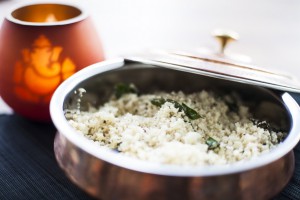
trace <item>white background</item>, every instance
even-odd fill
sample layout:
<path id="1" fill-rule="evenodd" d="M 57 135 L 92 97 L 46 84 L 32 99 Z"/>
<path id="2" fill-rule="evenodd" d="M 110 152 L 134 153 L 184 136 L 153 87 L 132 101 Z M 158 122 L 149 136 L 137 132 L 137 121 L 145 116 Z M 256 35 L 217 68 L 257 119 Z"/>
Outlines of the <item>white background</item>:
<path id="1" fill-rule="evenodd" d="M 217 48 L 217 44 L 211 35 L 212 30 L 219 28 L 234 30 L 240 34 L 240 40 L 230 45 L 230 52 L 244 54 L 249 56 L 253 59 L 253 64 L 258 65 L 267 69 L 274 69 L 285 73 L 292 74 L 300 79 L 300 0 L 294 0 L 208 0 L 113 0 L 67 0 L 59 2 L 75 3 L 80 4 L 85 7 L 93 19 L 95 25 L 102 40 L 107 59 L 117 56 L 150 48 L 183 50 L 188 49 L 196 49 L 200 47 Z M 0 0 L 0 23 L 10 8 L 18 4 L 34 2 L 46 2 L 44 1 L 14 0 Z M 8 112 L 9 110 L 4 103 L 0 101 L 0 113 Z"/>

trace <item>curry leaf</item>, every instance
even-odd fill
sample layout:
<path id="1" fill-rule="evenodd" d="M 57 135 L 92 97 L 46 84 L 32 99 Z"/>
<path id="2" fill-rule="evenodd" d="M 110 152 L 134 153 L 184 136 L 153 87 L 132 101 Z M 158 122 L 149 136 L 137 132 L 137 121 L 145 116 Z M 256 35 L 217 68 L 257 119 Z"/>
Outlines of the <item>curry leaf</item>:
<path id="1" fill-rule="evenodd" d="M 188 118 L 192 120 L 193 120 L 197 119 L 201 117 L 195 110 L 189 107 L 185 104 L 183 103 L 181 104 L 174 100 L 170 99 L 165 100 L 164 98 L 156 98 L 151 100 L 151 103 L 156 106 L 161 107 L 164 103 L 169 102 L 175 105 L 173 106 L 179 110 L 179 111 L 183 111 Z"/>
<path id="2" fill-rule="evenodd" d="M 178 109 L 180 110 L 178 111 L 182 111 L 183 109 L 182 105 L 176 101 L 171 99 L 167 99 L 167 102 L 169 102 L 175 105 L 173 106 Z"/>
<path id="3" fill-rule="evenodd" d="M 119 98 L 125 94 L 134 93 L 138 93 L 138 91 L 136 87 L 132 84 L 122 83 L 120 83 L 116 85 L 115 88 L 115 95 L 118 99 Z"/>
<path id="4" fill-rule="evenodd" d="M 195 110 L 187 106 L 186 104 L 182 103 L 182 108 L 187 117 L 190 118 L 192 120 L 193 120 L 197 119 L 201 117 Z"/>
<path id="5" fill-rule="evenodd" d="M 206 141 L 205 143 L 208 145 L 208 149 L 211 150 L 217 148 L 219 146 L 219 142 L 214 139 L 215 138 L 209 137 Z"/>
<path id="6" fill-rule="evenodd" d="M 160 107 L 166 102 L 166 100 L 162 98 L 154 98 L 156 99 L 152 99 L 151 102 L 153 105 Z"/>

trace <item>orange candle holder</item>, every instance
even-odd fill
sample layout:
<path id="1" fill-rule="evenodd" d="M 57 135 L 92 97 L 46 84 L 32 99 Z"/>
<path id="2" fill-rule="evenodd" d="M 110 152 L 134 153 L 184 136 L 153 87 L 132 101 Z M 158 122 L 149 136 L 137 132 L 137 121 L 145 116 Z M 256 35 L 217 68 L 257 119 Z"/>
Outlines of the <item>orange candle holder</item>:
<path id="1" fill-rule="evenodd" d="M 40 121 L 50 121 L 49 104 L 52 95 L 59 84 L 77 71 L 91 64 L 104 60 L 104 56 L 101 42 L 89 16 L 80 6 L 76 5 L 56 4 L 39 4 L 25 5 L 12 10 L 5 18 L 0 31 L 0 94 L 4 101 L 17 113 L 28 118 Z"/>

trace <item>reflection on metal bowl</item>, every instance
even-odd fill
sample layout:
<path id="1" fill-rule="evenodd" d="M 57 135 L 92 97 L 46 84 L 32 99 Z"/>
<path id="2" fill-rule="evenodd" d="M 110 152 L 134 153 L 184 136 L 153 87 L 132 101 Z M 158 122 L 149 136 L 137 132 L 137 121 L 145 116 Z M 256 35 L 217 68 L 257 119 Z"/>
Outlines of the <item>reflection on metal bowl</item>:
<path id="1" fill-rule="evenodd" d="M 242 83 L 219 79 L 191 73 L 120 59 L 113 61 L 108 61 L 96 64 L 82 70 L 68 79 L 56 90 L 51 101 L 50 110 L 52 119 L 58 131 L 54 145 L 55 155 L 60 166 L 74 183 L 95 197 L 103 199 L 206 199 L 269 199 L 278 193 L 288 182 L 292 175 L 294 168 L 294 156 L 292 150 L 300 138 L 300 126 L 296 123 L 300 116 L 300 110 L 298 105 L 288 93 Z M 105 102 L 112 92 L 113 85 L 119 82 L 133 82 L 141 91 L 148 92 L 159 89 L 164 91 L 181 90 L 186 92 L 199 91 L 203 89 L 224 92 L 237 91 L 242 98 L 253 103 L 250 109 L 254 116 L 260 119 L 267 119 L 273 123 L 286 122 L 288 134 L 285 140 L 270 152 L 248 161 L 226 165 L 216 165 L 200 167 L 166 165 L 148 162 L 125 156 L 115 151 L 97 145 L 70 127 L 64 116 L 64 109 L 76 107 L 78 97 L 73 92 L 81 86 L 88 91 L 81 101 L 81 109 L 85 109 L 88 104 L 98 106 Z"/>

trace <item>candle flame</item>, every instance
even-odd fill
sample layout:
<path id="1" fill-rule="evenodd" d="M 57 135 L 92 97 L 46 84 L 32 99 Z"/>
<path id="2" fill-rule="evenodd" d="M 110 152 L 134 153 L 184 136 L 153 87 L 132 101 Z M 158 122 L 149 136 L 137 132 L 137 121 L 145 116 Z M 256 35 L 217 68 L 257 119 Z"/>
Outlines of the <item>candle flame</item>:
<path id="1" fill-rule="evenodd" d="M 54 22 L 58 21 L 55 16 L 54 14 L 48 14 L 48 15 L 45 20 L 47 22 Z"/>

